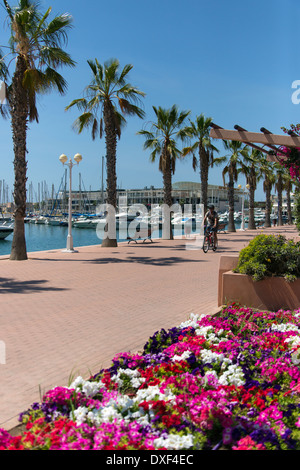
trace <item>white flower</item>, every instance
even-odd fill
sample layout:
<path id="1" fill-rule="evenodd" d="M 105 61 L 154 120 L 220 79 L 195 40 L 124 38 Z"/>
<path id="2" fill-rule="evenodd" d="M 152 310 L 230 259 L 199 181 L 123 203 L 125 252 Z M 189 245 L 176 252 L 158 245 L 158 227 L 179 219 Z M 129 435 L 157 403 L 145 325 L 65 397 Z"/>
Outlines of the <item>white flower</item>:
<path id="1" fill-rule="evenodd" d="M 179 362 L 185 360 L 190 357 L 191 353 L 190 351 L 187 351 L 183 352 L 180 356 L 178 355 L 174 355 L 172 359 L 173 362 Z"/>
<path id="2" fill-rule="evenodd" d="M 207 349 L 203 349 L 200 353 L 201 359 L 204 363 L 210 363 L 222 361 L 224 360 L 224 355 L 213 352 L 212 351 Z"/>
<path id="3" fill-rule="evenodd" d="M 136 369 L 132 369 L 126 368 L 128 369 L 120 369 L 116 375 L 112 376 L 112 380 L 116 382 L 120 388 L 123 385 L 124 381 L 124 376 L 128 378 L 130 381 L 131 386 L 134 388 L 139 388 L 141 384 L 145 381 L 145 379 L 140 377 L 140 373 Z"/>
<path id="4" fill-rule="evenodd" d="M 157 385 L 155 386 L 149 386 L 148 388 L 144 389 L 138 390 L 135 398 L 133 399 L 137 402 L 145 401 L 158 400 L 170 401 L 176 399 L 176 396 L 172 394 L 170 390 L 167 387 L 164 393 L 161 393 L 158 386 Z"/>
<path id="5" fill-rule="evenodd" d="M 88 408 L 84 407 L 79 407 L 71 413 L 70 418 L 73 419 L 75 418 L 77 424 L 79 425 L 85 422 L 87 415 L 89 411 Z"/>
<path id="6" fill-rule="evenodd" d="M 205 326 L 199 327 L 197 329 L 196 334 L 199 336 L 205 336 L 203 337 L 207 338 L 208 332 L 213 329 L 213 327 L 209 325 L 210 326 L 203 327 Z"/>
<path id="7" fill-rule="evenodd" d="M 291 359 L 293 364 L 296 365 L 300 364 L 300 351 L 299 349 L 295 351 L 291 354 Z"/>
<path id="8" fill-rule="evenodd" d="M 181 436 L 176 434 L 169 434 L 169 436 L 165 438 L 163 437 L 158 438 L 154 440 L 154 446 L 157 448 L 165 448 L 169 450 L 174 450 L 187 449 L 192 447 L 194 439 L 192 435 L 190 434 L 185 436 Z"/>
<path id="9" fill-rule="evenodd" d="M 295 331 L 299 333 L 300 333 L 300 331 L 296 325 L 291 323 L 286 323 L 282 324 L 272 324 L 271 329 L 273 331 L 278 331 L 282 332 Z"/>
<path id="10" fill-rule="evenodd" d="M 219 381 L 221 385 L 232 385 L 239 386 L 244 385 L 245 381 L 244 379 L 244 375 L 242 370 L 239 366 L 235 365 L 229 365 L 228 369 L 219 377 Z"/>
<path id="11" fill-rule="evenodd" d="M 101 421 L 104 422 L 108 422 L 112 421 L 116 419 L 121 419 L 123 418 L 121 412 L 120 414 L 114 405 L 110 406 L 106 406 L 100 410 Z"/>
<path id="12" fill-rule="evenodd" d="M 189 327 L 198 328 L 198 322 L 201 318 L 204 315 L 200 315 L 202 316 L 192 313 L 190 315 L 190 319 L 186 321 L 181 323 L 179 326 L 179 328 L 185 328 Z"/>
<path id="13" fill-rule="evenodd" d="M 105 388 L 104 384 L 101 382 L 92 382 L 84 380 L 81 376 L 78 376 L 73 382 L 70 386 L 69 389 L 75 389 L 76 392 L 82 392 L 86 395 L 90 397 L 92 397 L 96 395 L 100 390 Z"/>

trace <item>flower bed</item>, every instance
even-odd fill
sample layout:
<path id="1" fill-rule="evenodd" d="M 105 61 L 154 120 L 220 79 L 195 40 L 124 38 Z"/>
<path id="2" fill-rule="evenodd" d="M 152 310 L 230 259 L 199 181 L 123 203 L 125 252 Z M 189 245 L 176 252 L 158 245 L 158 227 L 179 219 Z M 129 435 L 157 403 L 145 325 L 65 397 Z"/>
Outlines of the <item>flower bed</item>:
<path id="1" fill-rule="evenodd" d="M 261 312 L 231 304 L 216 315 L 199 317 L 192 315 L 190 319 L 173 329 L 156 332 L 146 343 L 142 352 L 138 354 L 123 353 L 113 359 L 111 367 L 100 372 L 88 380 L 77 377 L 69 387 L 58 387 L 48 391 L 40 404 L 35 404 L 20 417 L 27 429 L 20 435 L 13 437 L 6 431 L 0 430 L 0 449 L 101 450 L 211 450 L 215 449 L 242 450 L 300 450 L 300 367 L 300 309 L 296 311 Z"/>

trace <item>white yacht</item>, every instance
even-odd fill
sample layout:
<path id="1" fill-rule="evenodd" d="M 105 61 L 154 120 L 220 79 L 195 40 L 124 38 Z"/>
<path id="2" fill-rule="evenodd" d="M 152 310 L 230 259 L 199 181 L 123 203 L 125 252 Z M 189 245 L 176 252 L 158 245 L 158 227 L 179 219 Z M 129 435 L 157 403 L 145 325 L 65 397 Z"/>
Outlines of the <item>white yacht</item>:
<path id="1" fill-rule="evenodd" d="M 3 222 L 4 223 L 0 223 L 0 240 L 4 240 L 6 238 L 12 233 L 13 233 L 14 229 L 13 223 Z"/>
<path id="2" fill-rule="evenodd" d="M 61 222 L 62 219 L 58 217 L 50 217 L 46 220 L 46 224 L 49 225 L 54 226 L 58 226 L 62 223 Z"/>

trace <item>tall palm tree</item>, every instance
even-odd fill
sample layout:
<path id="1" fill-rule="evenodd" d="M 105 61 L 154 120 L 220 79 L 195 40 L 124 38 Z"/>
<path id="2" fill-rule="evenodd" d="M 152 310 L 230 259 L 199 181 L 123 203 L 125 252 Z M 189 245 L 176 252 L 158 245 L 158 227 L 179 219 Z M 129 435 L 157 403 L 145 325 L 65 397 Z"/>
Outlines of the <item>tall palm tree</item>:
<path id="1" fill-rule="evenodd" d="M 164 195 L 164 204 L 170 208 L 172 205 L 172 175 L 174 175 L 176 166 L 176 161 L 182 154 L 177 145 L 178 138 L 183 141 L 188 136 L 184 127 L 183 127 L 186 119 L 191 111 L 179 111 L 177 106 L 173 105 L 169 110 L 161 107 L 153 107 L 156 118 L 156 122 L 152 122 L 150 131 L 143 129 L 137 133 L 145 137 L 144 150 L 152 150 L 150 157 L 151 162 L 155 162 L 156 158 L 159 157 L 159 170 L 163 173 Z M 169 230 L 169 238 L 173 238 L 172 230 Z"/>
<path id="2" fill-rule="evenodd" d="M 285 170 L 280 164 L 275 164 L 276 176 L 275 188 L 277 192 L 278 196 L 278 225 L 281 226 L 283 225 L 282 212 L 283 207 L 282 202 L 283 197 L 284 185 L 283 177 Z"/>
<path id="3" fill-rule="evenodd" d="M 27 260 L 26 244 L 24 226 L 24 218 L 26 214 L 26 182 L 27 164 L 26 160 L 27 148 L 27 134 L 28 122 L 38 121 L 38 112 L 36 104 L 36 97 L 38 93 L 44 93 L 53 89 L 57 90 L 60 94 L 64 94 L 67 87 L 66 81 L 56 70 L 63 65 L 71 66 L 75 65 L 70 56 L 60 47 L 67 42 L 67 31 L 71 26 L 71 18 L 68 14 L 59 15 L 48 21 L 51 11 L 51 7 L 43 14 L 37 2 L 29 0 L 20 0 L 16 7 L 11 7 L 7 1 L 3 0 L 8 17 L 8 22 L 11 30 L 10 45 L 11 53 L 15 59 L 15 68 L 11 83 L 7 89 L 7 97 L 9 102 L 14 152 L 14 171 L 15 175 L 14 192 L 14 202 L 15 206 L 14 217 L 14 231 L 10 259 L 15 260 Z"/>
<path id="4" fill-rule="evenodd" d="M 255 205 L 255 192 L 257 188 L 257 183 L 262 177 L 259 167 L 261 160 L 263 157 L 263 153 L 257 149 L 252 149 L 250 154 L 244 154 L 244 163 L 242 171 L 246 178 L 246 182 L 249 188 L 249 214 L 248 229 L 255 230 L 256 228 L 254 213 Z"/>
<path id="5" fill-rule="evenodd" d="M 125 125 L 126 121 L 124 116 L 137 116 L 142 119 L 145 115 L 144 111 L 138 105 L 141 103 L 140 98 L 146 95 L 128 82 L 127 81 L 128 75 L 134 66 L 127 64 L 121 71 L 118 59 L 112 59 L 106 62 L 102 66 L 96 58 L 95 61 L 89 60 L 88 63 L 92 73 L 92 78 L 90 83 L 85 89 L 83 98 L 73 100 L 66 109 L 76 106 L 82 113 L 76 120 L 73 125 L 74 129 L 80 134 L 85 129 L 91 129 L 92 137 L 93 141 L 98 136 L 102 137 L 105 133 L 106 149 L 107 189 L 107 197 L 106 204 L 116 209 L 117 205 L 117 178 L 116 173 L 117 141 L 121 136 L 121 129 Z M 117 246 L 117 241 L 114 231 L 110 231 L 103 239 L 102 246 Z"/>
<path id="6" fill-rule="evenodd" d="M 286 171 L 283 175 L 283 188 L 286 192 L 287 207 L 287 211 L 288 223 L 290 226 L 293 222 L 292 213 L 292 211 L 291 194 L 293 190 L 293 185 L 294 183 L 288 171 Z"/>
<path id="7" fill-rule="evenodd" d="M 238 175 L 241 169 L 241 167 L 245 166 L 242 160 L 242 157 L 247 157 L 248 152 L 246 147 L 241 142 L 237 141 L 229 141 L 225 140 L 223 141 L 225 149 L 230 153 L 226 156 L 227 158 L 227 163 L 223 170 L 223 180 L 225 186 L 225 178 L 228 174 L 228 181 L 227 185 L 228 189 L 228 203 L 229 207 L 228 228 L 228 232 L 235 232 L 234 209 L 234 184 L 238 179 Z"/>
<path id="8" fill-rule="evenodd" d="M 260 169 L 264 179 L 263 185 L 263 189 L 266 195 L 265 219 L 265 223 L 264 225 L 266 228 L 271 227 L 271 217 L 270 219 L 272 207 L 271 196 L 272 189 L 275 183 L 275 179 L 274 166 L 264 157 L 261 161 L 260 165 Z"/>
<path id="9" fill-rule="evenodd" d="M 200 116 L 196 116 L 195 122 L 190 121 L 190 125 L 186 127 L 186 131 L 189 137 L 196 141 L 191 145 L 184 148 L 182 152 L 183 156 L 190 154 L 193 156 L 193 168 L 196 172 L 199 164 L 200 173 L 201 191 L 201 201 L 204 206 L 204 214 L 207 210 L 208 200 L 208 182 L 209 168 L 216 164 L 221 164 L 225 159 L 224 157 L 218 158 L 214 158 L 214 152 L 218 153 L 220 151 L 213 145 L 209 135 L 210 131 L 210 126 L 212 122 L 212 118 L 206 118 L 202 113 Z M 198 158 L 196 157 L 195 152 L 198 151 Z"/>

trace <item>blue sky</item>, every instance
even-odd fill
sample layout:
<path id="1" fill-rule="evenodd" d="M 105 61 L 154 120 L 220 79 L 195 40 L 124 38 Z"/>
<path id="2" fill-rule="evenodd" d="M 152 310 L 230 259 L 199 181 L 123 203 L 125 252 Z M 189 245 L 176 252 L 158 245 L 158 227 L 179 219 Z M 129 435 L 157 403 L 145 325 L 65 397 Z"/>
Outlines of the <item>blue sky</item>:
<path id="1" fill-rule="evenodd" d="M 64 69 L 62 73 L 68 81 L 68 93 L 62 97 L 54 93 L 39 98 L 40 124 L 30 124 L 28 132 L 28 183 L 32 182 L 36 192 L 39 182 L 46 181 L 48 187 L 59 187 L 64 171 L 58 159 L 62 152 L 71 157 L 78 152 L 83 155 L 83 161 L 73 171 L 73 187 L 77 189 L 80 172 L 85 189 L 101 189 L 101 162 L 105 152 L 105 139 L 92 141 L 89 131 L 78 135 L 72 130 L 72 124 L 78 114 L 76 110 L 65 112 L 65 107 L 75 98 L 81 97 L 83 89 L 90 82 L 90 72 L 86 59 L 97 59 L 102 63 L 111 58 L 118 58 L 121 66 L 130 63 L 134 65 L 129 77 L 131 83 L 147 94 L 142 103 L 147 116 L 144 121 L 130 117 L 117 147 L 117 166 L 118 186 L 124 188 L 162 187 L 162 176 L 158 169 L 158 163 L 149 163 L 149 153 L 143 150 L 143 138 L 135 133 L 154 119 L 153 105 L 168 108 L 175 104 L 182 110 L 191 110 L 191 119 L 202 112 L 224 128 L 233 129 L 235 124 L 257 133 L 263 125 L 274 133 L 282 133 L 281 127 L 300 122 L 300 105 L 292 104 L 292 81 L 300 80 L 299 27 L 298 22 L 300 7 L 298 0 L 205 1 L 201 0 L 117 0 L 110 2 L 99 0 L 41 0 L 44 9 L 51 5 L 55 14 L 69 12 L 74 20 L 66 49 L 77 63 L 76 69 Z M 2 120 L 0 127 L 0 149 L 1 167 L 0 178 L 13 189 L 13 155 L 10 123 Z M 179 162 L 172 181 L 200 181 L 199 173 L 193 171 L 191 159 L 187 158 L 184 162 Z M 0 46 L 6 45 L 9 32 L 5 22 L 5 12 L 0 1 Z M 222 169 L 216 168 L 210 171 L 209 183 L 222 185 Z M 256 194 L 256 200 L 264 200 L 261 184 Z M 225 154 L 222 144 L 216 140 L 221 155 Z"/>

